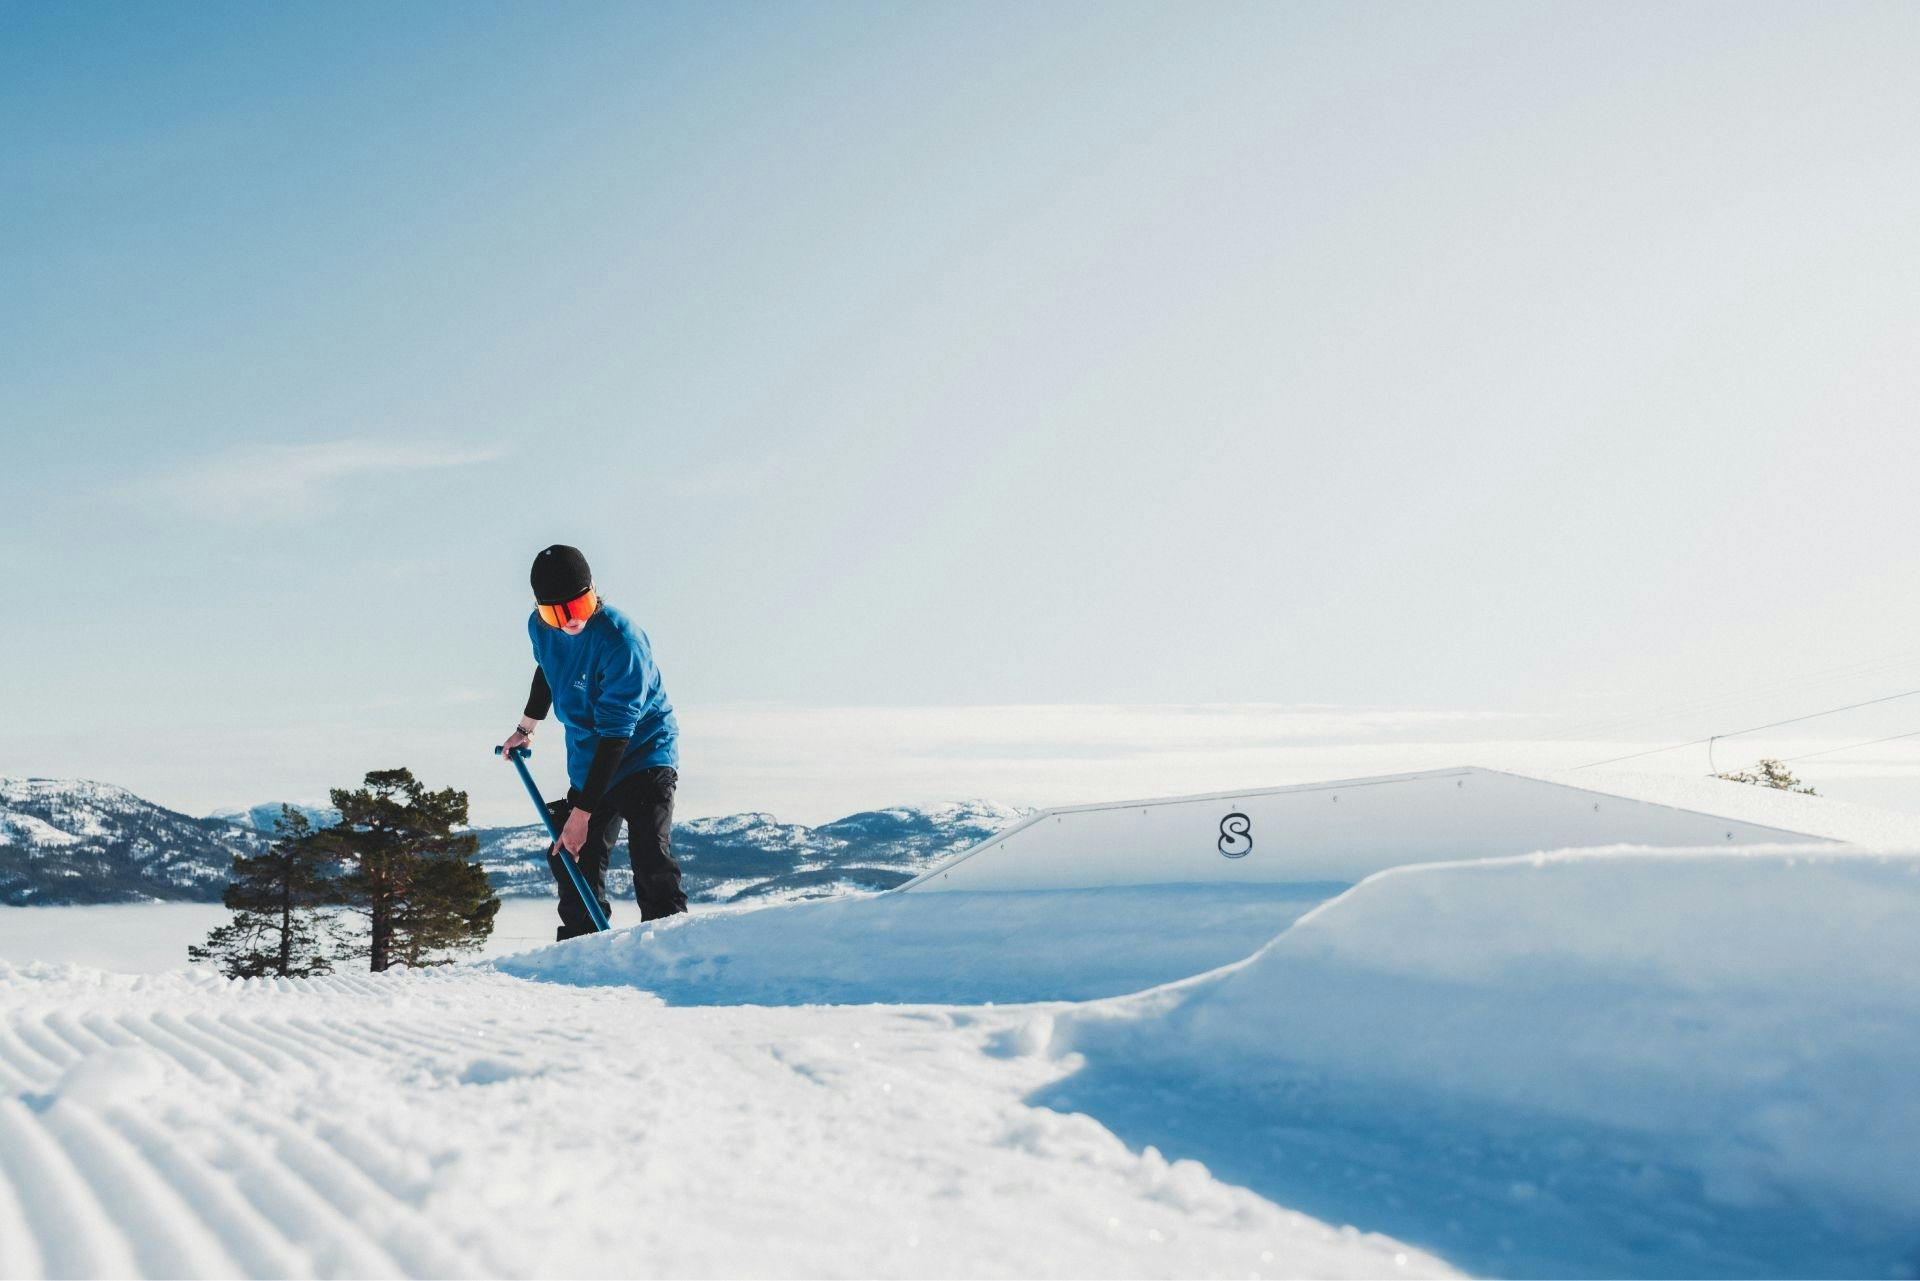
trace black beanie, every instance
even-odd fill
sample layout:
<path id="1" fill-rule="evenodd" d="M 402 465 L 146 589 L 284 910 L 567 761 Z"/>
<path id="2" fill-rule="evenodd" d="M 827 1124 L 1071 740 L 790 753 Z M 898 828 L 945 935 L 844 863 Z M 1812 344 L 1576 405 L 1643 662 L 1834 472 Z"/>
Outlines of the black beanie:
<path id="1" fill-rule="evenodd" d="M 583 554 L 576 548 L 565 545 L 554 545 L 545 549 L 536 556 L 531 569 L 531 587 L 539 604 L 556 604 L 571 600 L 587 591 L 592 585 L 591 571 Z"/>

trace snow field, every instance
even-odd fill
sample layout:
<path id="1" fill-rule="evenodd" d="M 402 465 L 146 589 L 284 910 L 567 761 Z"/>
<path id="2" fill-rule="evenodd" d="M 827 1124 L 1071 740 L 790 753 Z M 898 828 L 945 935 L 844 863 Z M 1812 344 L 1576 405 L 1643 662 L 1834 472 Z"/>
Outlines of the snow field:
<path id="1" fill-rule="evenodd" d="M 1439 1275 L 1442 1264 L 1389 1240 L 1329 1226 L 1212 1179 L 1198 1164 L 1130 1150 L 1098 1123 L 1021 1101 L 1062 1071 L 1051 1059 L 1018 1051 L 1036 1047 L 1035 1010 L 671 1008 L 639 990 L 542 985 L 475 969 L 408 975 L 235 983 L 195 973 L 133 978 L 61 966 L 0 967 L 0 1272 L 10 1276 L 885 1275 Z"/>

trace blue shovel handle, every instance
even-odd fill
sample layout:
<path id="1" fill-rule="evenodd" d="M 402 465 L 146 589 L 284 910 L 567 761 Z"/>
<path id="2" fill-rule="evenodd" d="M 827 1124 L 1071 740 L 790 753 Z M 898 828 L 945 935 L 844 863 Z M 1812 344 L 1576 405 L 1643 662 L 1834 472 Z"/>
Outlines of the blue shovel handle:
<path id="1" fill-rule="evenodd" d="M 546 804 L 530 772 L 525 758 L 531 755 L 531 748 L 521 747 L 505 753 L 499 745 L 494 748 L 496 755 L 506 755 L 515 766 L 525 787 L 553 840 L 557 843 L 560 837 L 560 830 Z M 610 923 L 602 910 L 596 897 L 590 893 L 572 858 L 563 849 L 557 855 L 597 932 L 610 930 Z"/>

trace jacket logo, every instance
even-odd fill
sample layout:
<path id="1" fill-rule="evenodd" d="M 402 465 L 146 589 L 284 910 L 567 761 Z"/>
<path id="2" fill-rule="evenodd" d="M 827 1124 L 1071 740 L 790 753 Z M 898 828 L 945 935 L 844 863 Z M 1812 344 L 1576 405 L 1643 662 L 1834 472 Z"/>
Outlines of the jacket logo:
<path id="1" fill-rule="evenodd" d="M 1252 851 L 1253 845 L 1251 834 L 1251 821 L 1248 815 L 1236 811 L 1228 814 L 1221 819 L 1217 847 L 1222 855 L 1231 859 L 1243 858 Z"/>

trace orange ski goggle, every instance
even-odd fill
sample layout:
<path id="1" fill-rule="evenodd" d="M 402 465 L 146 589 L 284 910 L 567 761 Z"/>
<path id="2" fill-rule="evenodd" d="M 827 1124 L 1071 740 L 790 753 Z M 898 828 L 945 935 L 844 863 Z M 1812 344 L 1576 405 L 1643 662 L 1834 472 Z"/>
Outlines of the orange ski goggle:
<path id="1" fill-rule="evenodd" d="M 545 623 L 555 628 L 562 628 L 568 621 L 584 621 L 591 617 L 598 607 L 597 594 L 590 587 L 586 592 L 568 601 L 557 604 L 537 604 L 537 612 Z"/>

